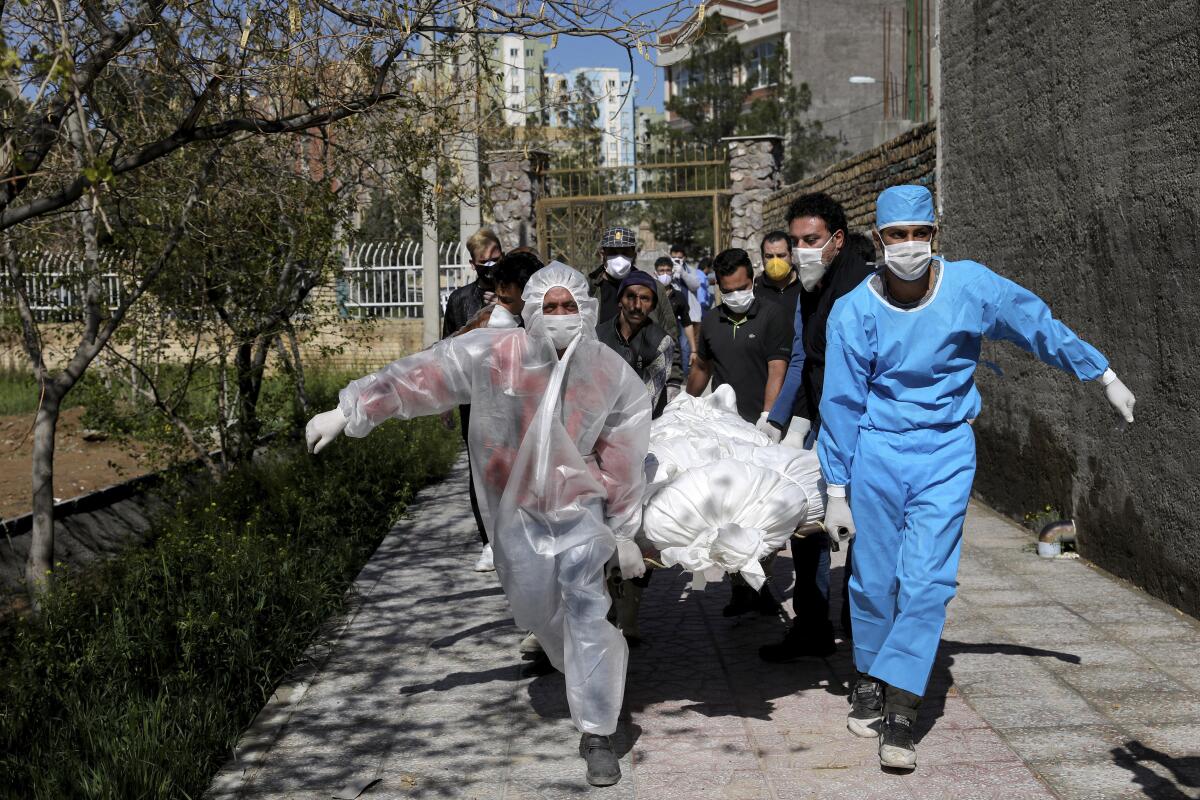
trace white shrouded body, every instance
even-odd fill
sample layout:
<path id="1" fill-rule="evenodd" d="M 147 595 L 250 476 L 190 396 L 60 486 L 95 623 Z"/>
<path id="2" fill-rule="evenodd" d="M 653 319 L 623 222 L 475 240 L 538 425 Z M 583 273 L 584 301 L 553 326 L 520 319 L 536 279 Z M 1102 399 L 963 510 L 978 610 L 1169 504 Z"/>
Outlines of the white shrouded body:
<path id="1" fill-rule="evenodd" d="M 756 589 L 766 580 L 758 561 L 783 546 L 797 526 L 824 517 L 824 484 L 815 452 L 773 444 L 769 438 L 737 415 L 733 389 L 724 385 L 707 397 L 697 398 L 682 394 L 672 401 L 651 427 L 643 517 L 643 536 L 660 550 L 662 563 L 701 574 L 705 580 L 720 580 L 725 573 L 739 572 Z"/>

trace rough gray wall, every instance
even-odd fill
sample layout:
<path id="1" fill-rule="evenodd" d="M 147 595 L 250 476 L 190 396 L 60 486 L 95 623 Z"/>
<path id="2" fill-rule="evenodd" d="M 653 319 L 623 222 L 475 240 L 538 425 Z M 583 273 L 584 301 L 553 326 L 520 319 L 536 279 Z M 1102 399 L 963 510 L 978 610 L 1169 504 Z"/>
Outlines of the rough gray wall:
<path id="1" fill-rule="evenodd" d="M 895 126 L 885 130 L 879 125 L 883 119 L 883 11 L 890 8 L 893 16 L 890 70 L 895 77 L 903 74 L 902 56 L 905 0 L 779 0 L 780 26 L 790 38 L 791 67 L 794 84 L 807 83 L 812 91 L 812 105 L 804 117 L 811 121 L 824 121 L 823 130 L 844 140 L 840 146 L 847 152 L 856 153 L 869 149 L 898 132 Z M 849 84 L 849 77 L 858 75 L 877 78 L 876 84 Z"/>
<path id="2" fill-rule="evenodd" d="M 1200 1 L 1066 3 L 1061 0 L 944 0 L 942 8 L 942 248 L 950 258 L 975 258 L 1046 298 L 1058 317 L 1101 350 L 1138 398 L 1134 426 L 1120 430 L 1098 384 L 1081 384 L 1008 345 L 989 345 L 984 357 L 995 362 L 1003 376 L 981 367 L 978 378 L 985 405 L 977 429 L 979 444 L 978 490 L 988 501 L 1017 516 L 1049 504 L 1078 519 L 1083 555 L 1196 616 L 1200 611 L 1200 236 Z"/>

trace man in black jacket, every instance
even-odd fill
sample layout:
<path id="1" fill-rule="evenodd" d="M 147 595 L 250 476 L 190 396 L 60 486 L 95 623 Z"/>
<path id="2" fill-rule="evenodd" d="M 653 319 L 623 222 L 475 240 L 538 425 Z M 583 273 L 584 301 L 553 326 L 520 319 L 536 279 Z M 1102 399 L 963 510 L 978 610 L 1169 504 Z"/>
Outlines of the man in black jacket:
<path id="1" fill-rule="evenodd" d="M 448 338 L 473 319 L 484 307 L 495 300 L 494 266 L 503 254 L 499 239 L 491 229 L 484 228 L 472 235 L 466 243 L 471 265 L 476 269 L 477 278 L 452 292 L 448 299 L 443 322 L 442 338 Z M 492 571 L 494 567 L 492 549 L 489 542 L 469 471 L 468 482 L 472 510 L 476 520 L 478 532 L 483 546 L 474 569 L 481 572 Z M 464 405 L 459 408 L 462 438 L 467 441 L 470 417 L 470 405 Z"/>
<path id="2" fill-rule="evenodd" d="M 786 432 L 788 442 L 810 447 L 819 425 L 818 411 L 823 387 L 826 341 L 826 323 L 834 303 L 874 272 L 874 265 L 863 258 L 860 248 L 849 246 L 846 215 L 842 206 L 824 193 L 805 194 L 792 202 L 787 214 L 788 232 L 795 244 L 791 257 L 802 286 L 794 323 L 795 338 L 785 382 L 766 420 L 777 441 Z M 760 655 L 767 661 L 786 662 L 809 656 L 825 657 L 836 649 L 829 609 L 830 554 L 828 537 L 817 535 L 791 541 L 796 580 L 793 601 L 796 621 L 782 642 L 760 648 Z M 850 634 L 848 607 L 844 605 L 841 621 L 844 632 Z M 849 553 L 844 577 L 849 578 Z"/>
<path id="3" fill-rule="evenodd" d="M 442 339 L 451 336 L 470 321 L 484 306 L 494 302 L 495 286 L 493 272 L 495 264 L 503 255 L 502 246 L 497 236 L 491 229 L 483 228 L 471 236 L 466 243 L 470 263 L 476 271 L 476 279 L 455 290 L 448 298 L 442 326 Z"/>

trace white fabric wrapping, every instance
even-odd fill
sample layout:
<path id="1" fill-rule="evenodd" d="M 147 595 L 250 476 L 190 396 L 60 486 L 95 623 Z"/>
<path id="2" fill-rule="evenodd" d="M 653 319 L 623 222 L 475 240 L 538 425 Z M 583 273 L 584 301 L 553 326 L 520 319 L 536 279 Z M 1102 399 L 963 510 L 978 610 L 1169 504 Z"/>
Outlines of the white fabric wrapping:
<path id="1" fill-rule="evenodd" d="M 784 545 L 797 526 L 824 517 L 824 486 L 816 453 L 775 444 L 736 414 L 736 400 L 730 387 L 723 386 L 704 399 L 681 394 L 667 406 L 661 418 L 652 424 L 647 465 L 647 491 L 643 514 L 644 536 L 660 550 L 662 563 L 700 573 L 706 581 L 720 580 L 725 573 L 739 572 L 756 589 L 767 579 L 758 562 Z"/>

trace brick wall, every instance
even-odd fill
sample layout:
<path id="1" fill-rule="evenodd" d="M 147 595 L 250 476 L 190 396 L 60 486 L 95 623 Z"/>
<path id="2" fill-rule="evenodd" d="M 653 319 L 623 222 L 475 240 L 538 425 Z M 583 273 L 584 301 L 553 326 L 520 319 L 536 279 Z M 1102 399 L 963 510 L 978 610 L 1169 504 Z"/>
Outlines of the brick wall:
<path id="1" fill-rule="evenodd" d="M 844 205 L 851 230 L 864 231 L 873 225 L 875 200 L 879 192 L 891 185 L 906 183 L 919 183 L 934 188 L 936 165 L 936 128 L 933 122 L 912 129 L 879 146 L 837 163 L 818 174 L 798 183 L 786 186 L 771 195 L 766 201 L 763 213 L 765 230 L 786 229 L 785 214 L 791 201 L 802 194 L 821 191 L 828 194 Z"/>

